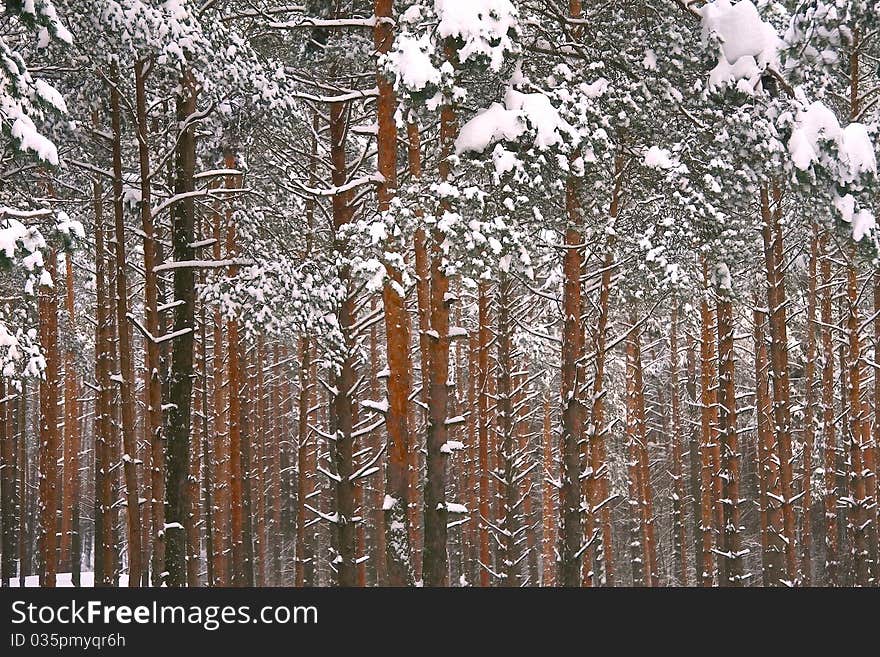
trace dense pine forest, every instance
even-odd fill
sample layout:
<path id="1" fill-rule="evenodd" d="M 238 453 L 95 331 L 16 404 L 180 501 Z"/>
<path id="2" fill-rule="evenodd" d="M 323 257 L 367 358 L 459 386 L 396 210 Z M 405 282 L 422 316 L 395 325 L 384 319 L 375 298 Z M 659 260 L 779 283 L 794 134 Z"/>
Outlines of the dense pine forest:
<path id="1" fill-rule="evenodd" d="M 874 0 L 7 0 L 0 22 L 0 573 L 3 586 L 876 586 L 880 580 L 877 485 L 880 468 L 880 296 L 877 153 L 880 142 L 880 8 Z"/>

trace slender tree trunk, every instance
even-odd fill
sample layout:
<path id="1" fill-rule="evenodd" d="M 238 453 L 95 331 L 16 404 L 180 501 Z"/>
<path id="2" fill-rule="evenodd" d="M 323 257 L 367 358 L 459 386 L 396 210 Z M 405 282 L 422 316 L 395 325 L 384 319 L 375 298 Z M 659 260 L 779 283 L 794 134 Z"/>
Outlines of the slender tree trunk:
<path id="1" fill-rule="evenodd" d="M 800 567 L 803 586 L 812 586 L 812 482 L 813 468 L 812 461 L 815 438 L 815 380 L 817 347 L 816 334 L 817 284 L 818 276 L 817 265 L 819 257 L 818 226 L 813 222 L 811 226 L 806 329 L 806 342 L 804 428 L 802 497 L 801 558 Z"/>
<path id="2" fill-rule="evenodd" d="M 0 587 L 9 586 L 13 576 L 15 528 L 14 493 L 16 471 L 14 453 L 15 434 L 11 429 L 11 422 L 7 423 L 7 418 L 11 418 L 15 413 L 15 408 L 11 402 L 17 398 L 12 392 L 7 396 L 6 379 L 0 376 L 0 516 L 2 524 L 2 544 L 0 548 L 2 552 L 2 562 L 0 562 Z"/>
<path id="3" fill-rule="evenodd" d="M 822 350 L 822 385 L 821 400 L 824 479 L 825 491 L 824 501 L 825 535 L 825 585 L 837 587 L 839 562 L 837 508 L 837 467 L 836 463 L 837 445 L 837 438 L 835 430 L 834 369 L 835 352 L 831 331 L 833 322 L 831 257 L 828 247 L 828 235 L 824 230 L 820 238 L 819 250 L 821 255 L 820 270 L 822 293 L 820 313 L 821 317 L 820 335 Z"/>
<path id="4" fill-rule="evenodd" d="M 773 206 L 766 186 L 761 188 L 762 234 L 764 244 L 769 314 L 770 339 L 770 362 L 773 386 L 773 413 L 780 469 L 786 564 L 786 580 L 794 585 L 797 575 L 797 566 L 795 538 L 795 522 L 793 505 L 790 394 L 788 362 L 787 318 L 785 284 L 783 270 L 783 250 L 781 218 L 782 214 L 782 196 L 778 185 L 773 184 Z"/>
<path id="5" fill-rule="evenodd" d="M 542 533 L 542 585 L 546 587 L 555 586 L 555 547 L 556 543 L 555 526 L 556 511 L 553 498 L 555 493 L 554 482 L 559 478 L 553 451 L 553 442 L 551 417 L 551 400 L 548 393 L 544 399 L 542 435 L 543 461 L 542 492 L 542 516 L 543 520 Z"/>
<path id="6" fill-rule="evenodd" d="M 60 561 L 61 567 L 76 576 L 75 586 L 79 584 L 78 554 L 72 554 L 73 534 L 78 532 L 79 478 L 79 456 L 78 393 L 77 376 L 75 360 L 76 328 L 75 324 L 73 268 L 71 253 L 65 257 L 66 274 L 65 278 L 66 294 L 65 298 L 68 338 L 65 342 L 64 377 L 64 422 L 62 504 L 61 550 Z M 0 424 L 3 424 L 3 416 L 0 412 Z"/>
<path id="7" fill-rule="evenodd" d="M 672 489 L 673 515 L 672 524 L 674 554 L 673 559 L 679 586 L 688 586 L 687 542 L 684 520 L 685 493 L 682 466 L 682 435 L 679 378 L 678 317 L 678 303 L 675 299 L 672 309 L 670 331 L 670 385 L 672 425 Z"/>
<path id="8" fill-rule="evenodd" d="M 733 586 L 742 586 L 744 577 L 743 550 L 740 523 L 740 456 L 737 426 L 734 337 L 734 324 L 732 290 L 719 282 L 717 290 L 717 321 L 719 377 L 718 397 L 720 441 L 722 450 L 721 477 L 724 486 L 722 500 L 724 513 L 723 536 L 723 545 L 725 564 L 723 570 L 726 579 L 719 584 Z"/>
<path id="9" fill-rule="evenodd" d="M 774 534 L 777 529 L 781 532 L 781 514 L 777 514 L 773 509 L 781 509 L 777 504 L 777 500 L 770 495 L 778 493 L 778 460 L 770 456 L 775 453 L 772 422 L 772 405 L 769 390 L 767 346 L 765 336 L 766 313 L 760 306 L 760 302 L 756 294 L 753 312 L 755 352 L 755 396 L 757 435 L 757 470 L 759 482 L 759 495 L 762 554 L 762 580 L 764 587 L 779 582 L 783 567 L 783 553 L 777 549 L 778 537 Z"/>
<path id="10" fill-rule="evenodd" d="M 96 303 L 96 335 L 95 376 L 98 390 L 95 406 L 95 491 L 94 522 L 95 546 L 95 586 L 110 586 L 113 574 L 113 545 L 111 515 L 112 499 L 111 454 L 110 450 L 111 436 L 111 406 L 112 394 L 110 377 L 111 363 L 109 296 L 106 279 L 106 250 L 104 241 L 103 192 L 100 179 L 96 177 L 93 182 L 93 198 L 96 230 L 95 237 Z"/>
<path id="11" fill-rule="evenodd" d="M 702 466 L 701 451 L 702 423 L 689 418 L 690 427 L 689 434 L 689 457 L 690 491 L 693 525 L 692 531 L 695 579 L 697 584 L 706 585 L 704 578 L 705 571 L 703 542 L 705 537 L 701 529 L 702 525 Z M 690 409 L 701 408 L 701 400 L 698 400 L 697 391 L 698 384 L 697 375 L 698 345 L 692 334 L 686 333 L 686 391 Z"/>
<path id="12" fill-rule="evenodd" d="M 633 345 L 635 396 L 635 409 L 637 424 L 636 444 L 638 456 L 642 535 L 646 585 L 653 587 L 660 586 L 657 563 L 656 539 L 653 494 L 653 488 L 650 471 L 645 408 L 645 390 L 641 351 L 641 329 L 636 326 L 632 330 L 630 335 Z"/>
<path id="13" fill-rule="evenodd" d="M 282 516 L 283 493 L 281 472 L 282 450 L 289 451 L 290 435 L 281 425 L 281 405 L 280 392 L 281 368 L 279 361 L 279 351 L 276 343 L 273 348 L 273 369 L 274 374 L 269 394 L 272 401 L 272 432 L 266 431 L 266 435 L 269 463 L 269 492 L 271 503 L 271 515 L 269 521 L 268 530 L 272 564 L 272 584 L 279 587 L 283 584 L 281 561 L 282 543 L 284 535 Z M 287 447 L 282 447 L 282 439 Z"/>
<path id="14" fill-rule="evenodd" d="M 311 561 L 313 555 L 307 551 L 309 544 L 306 540 L 306 498 L 308 494 L 309 458 L 308 460 L 309 436 L 308 418 L 309 414 L 310 360 L 310 345 L 307 337 L 301 337 L 300 342 L 300 383 L 298 403 L 297 477 L 296 539 L 295 552 L 295 586 L 300 587 L 305 586 L 305 569 L 307 561 Z"/>
<path id="15" fill-rule="evenodd" d="M 606 586 L 614 586 L 613 547 L 613 529 L 611 515 L 609 473 L 606 461 L 605 437 L 608 429 L 605 420 L 605 371 L 612 276 L 615 266 L 612 240 L 607 238 L 606 251 L 601 274 L 597 324 L 595 334 L 595 372 L 591 413 L 590 432 L 591 477 L 594 481 L 595 496 L 599 499 L 591 501 L 591 514 L 595 514 L 596 503 L 602 507 L 599 511 L 601 522 L 601 558 Z M 612 221 L 616 220 L 620 210 L 622 159 L 618 156 L 615 160 L 615 180 L 609 212 Z"/>
<path id="16" fill-rule="evenodd" d="M 643 489 L 639 441 L 640 421 L 637 409 L 639 392 L 636 377 L 637 359 L 636 342 L 633 329 L 627 336 L 625 341 L 626 359 L 626 429 L 628 501 L 630 521 L 630 551 L 632 574 L 632 586 L 641 588 L 650 582 L 650 577 L 646 571 L 649 567 L 646 557 L 643 517 Z"/>
<path id="17" fill-rule="evenodd" d="M 712 331 L 713 317 L 705 291 L 701 303 L 701 312 L 702 330 L 700 344 L 701 360 L 700 371 L 701 393 L 701 439 L 700 443 L 701 461 L 701 525 L 703 565 L 700 580 L 702 586 L 712 586 L 714 579 L 713 561 L 714 557 L 713 524 L 713 468 L 712 451 L 716 442 L 715 429 L 718 425 L 717 420 L 716 391 L 714 367 L 714 355 Z"/>
<path id="18" fill-rule="evenodd" d="M 503 566 L 503 585 L 509 587 L 521 587 L 520 566 L 520 530 L 517 509 L 519 499 L 517 484 L 516 452 L 513 395 L 513 386 L 511 371 L 513 365 L 511 356 L 512 346 L 512 330 L 510 312 L 512 287 L 508 277 L 503 274 L 498 286 L 498 315 L 497 350 L 499 367 L 498 374 L 498 396 L 500 447 L 499 460 L 503 502 L 503 516 L 498 520 L 499 534 L 499 561 Z"/>
<path id="19" fill-rule="evenodd" d="M 580 443 L 582 439 L 583 417 L 579 388 L 582 382 L 579 378 L 580 369 L 577 363 L 582 356 L 581 301 L 580 277 L 582 265 L 580 252 L 582 237 L 578 229 L 569 226 L 565 235 L 565 251 L 563 263 L 563 300 L 564 320 L 562 350 L 562 411 L 560 513 L 557 581 L 561 586 L 574 587 L 581 585 L 580 557 L 583 534 L 581 515 L 582 500 L 580 484 Z M 581 225 L 581 215 L 574 183 L 570 181 L 567 193 L 567 207 L 569 222 L 574 225 Z"/>
<path id="20" fill-rule="evenodd" d="M 212 415 L 215 489 L 215 530 L 214 549 L 215 579 L 217 586 L 227 586 L 230 582 L 230 483 L 229 454 L 227 440 L 226 398 L 224 388 L 224 358 L 223 323 L 220 308 L 216 306 L 213 312 L 212 368 Z M 219 204 L 215 204 L 212 212 L 213 222 L 213 257 L 215 261 L 221 260 L 222 233 L 221 228 L 221 215 Z"/>
<path id="21" fill-rule="evenodd" d="M 479 482 L 479 542 L 480 586 L 485 588 L 490 585 L 489 571 L 490 563 L 489 524 L 490 513 L 489 468 L 489 399 L 488 395 L 489 379 L 489 347 L 490 339 L 488 283 L 480 281 L 478 289 L 478 344 L 477 423 L 479 450 L 478 462 Z"/>
<path id="22" fill-rule="evenodd" d="M 19 587 L 24 589 L 26 576 L 30 573 L 31 564 L 30 553 L 30 542 L 28 538 L 28 520 L 30 516 L 28 512 L 28 503 L 31 497 L 28 493 L 29 481 L 27 445 L 26 436 L 28 388 L 28 383 L 26 379 L 22 384 L 22 392 L 18 409 L 19 430 L 18 435 L 18 457 L 17 461 L 19 474 L 19 515 L 18 519 L 19 537 L 18 543 L 19 565 Z"/>

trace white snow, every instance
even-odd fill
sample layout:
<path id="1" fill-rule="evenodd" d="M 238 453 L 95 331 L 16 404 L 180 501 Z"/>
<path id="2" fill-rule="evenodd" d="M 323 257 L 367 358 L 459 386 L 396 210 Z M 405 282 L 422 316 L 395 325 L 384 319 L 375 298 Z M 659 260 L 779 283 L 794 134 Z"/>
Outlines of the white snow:
<path id="1" fill-rule="evenodd" d="M 762 19 L 756 5 L 750 0 L 741 0 L 735 4 L 728 0 L 713 0 L 698 10 L 702 16 L 702 38 L 706 45 L 717 39 L 720 45 L 718 66 L 710 73 L 709 86 L 713 89 L 733 84 L 741 91 L 749 93 L 756 87 L 762 71 L 777 64 L 779 51 L 783 42 L 772 25 Z"/>
<path id="2" fill-rule="evenodd" d="M 647 167 L 663 169 L 672 169 L 675 165 L 672 159 L 672 155 L 669 150 L 660 148 L 656 146 L 651 146 L 644 155 L 644 162 Z"/>
<path id="3" fill-rule="evenodd" d="M 72 577 L 72 573 L 57 573 L 56 578 L 56 588 L 68 588 L 73 587 Z M 80 575 L 80 586 L 87 588 L 94 587 L 94 572 L 82 572 Z M 25 588 L 36 588 L 40 587 L 38 574 L 25 577 Z M 128 587 L 128 574 L 122 572 L 119 576 L 119 587 Z M 10 587 L 17 588 L 21 585 L 18 576 L 9 580 Z"/>
<path id="4" fill-rule="evenodd" d="M 394 50 L 387 55 L 387 61 L 396 72 L 401 83 L 411 91 L 416 92 L 422 91 L 429 85 L 440 85 L 442 75 L 439 69 L 434 66 L 431 56 L 433 49 L 429 34 L 426 33 L 420 37 L 405 35 L 397 40 Z"/>
<path id="5" fill-rule="evenodd" d="M 566 140 L 577 141 L 577 131 L 562 118 L 547 96 L 541 93 L 523 93 L 510 88 L 505 95 L 504 104 L 494 103 L 488 108 L 479 113 L 462 127 L 455 143 L 456 153 L 461 154 L 467 152 L 483 152 L 492 144 L 499 141 L 516 142 L 530 130 L 534 133 L 533 144 L 537 149 L 544 150 L 561 144 Z M 497 170 L 502 173 L 512 168 L 511 153 L 499 152 L 494 158 Z"/>
<path id="6" fill-rule="evenodd" d="M 806 171 L 817 162 L 833 166 L 839 182 L 844 184 L 852 182 L 867 173 L 876 173 L 877 169 L 876 155 L 866 126 L 860 123 L 852 123 L 843 129 L 833 111 L 819 100 L 798 112 L 788 146 L 794 164 L 798 169 Z M 837 151 L 837 158 L 833 160 L 822 145 L 826 141 L 835 144 Z"/>
<path id="7" fill-rule="evenodd" d="M 437 30 L 441 38 L 456 37 L 462 40 L 463 46 L 457 51 L 460 61 L 465 62 L 474 57 L 485 56 L 489 61 L 490 68 L 494 71 L 499 71 L 503 65 L 505 53 L 515 52 L 515 45 L 511 37 L 517 26 L 518 11 L 510 0 L 434 0 L 434 9 L 440 20 Z"/>

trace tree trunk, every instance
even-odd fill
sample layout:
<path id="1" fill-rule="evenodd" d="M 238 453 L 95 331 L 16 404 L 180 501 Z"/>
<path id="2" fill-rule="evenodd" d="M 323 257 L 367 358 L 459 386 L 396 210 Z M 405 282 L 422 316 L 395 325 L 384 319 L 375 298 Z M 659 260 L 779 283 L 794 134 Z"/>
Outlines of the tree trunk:
<path id="1" fill-rule="evenodd" d="M 129 585 L 133 587 L 140 586 L 141 578 L 141 528 L 135 424 L 134 370 L 128 318 L 128 292 L 126 262 L 124 210 L 124 188 L 122 158 L 122 138 L 119 79 L 114 66 L 112 76 L 110 105 L 113 136 L 113 186 L 115 226 L 114 237 L 116 297 L 116 315 L 118 338 L 120 404 L 123 462 L 126 492 L 126 507 L 128 526 Z"/>
<path id="2" fill-rule="evenodd" d="M 804 427 L 802 496 L 801 557 L 800 565 L 801 579 L 804 586 L 812 586 L 812 481 L 813 469 L 812 460 L 815 437 L 815 380 L 817 347 L 815 326 L 817 303 L 817 265 L 819 257 L 818 246 L 818 229 L 816 223 L 811 223 L 806 330 L 806 341 Z"/>
<path id="3" fill-rule="evenodd" d="M 672 520 L 673 546 L 673 558 L 679 586 L 688 586 L 687 544 L 684 517 L 685 490 L 682 469 L 682 436 L 679 381 L 678 318 L 678 302 L 674 299 L 671 317 L 670 336 L 670 384 L 672 427 L 672 488 L 673 516 Z"/>
<path id="4" fill-rule="evenodd" d="M 388 278 L 382 291 L 387 349 L 388 372 L 387 385 L 388 404 L 386 413 L 387 451 L 385 478 L 384 528 L 385 558 L 389 586 L 410 586 L 413 580 L 409 540 L 409 519 L 407 511 L 410 503 L 408 480 L 410 440 L 407 426 L 409 398 L 411 387 L 410 335 L 401 273 L 395 267 L 387 266 Z M 397 104 L 393 86 L 381 71 L 377 70 L 378 169 L 384 180 L 377 189 L 379 214 L 388 212 L 397 187 L 397 131 L 394 116 Z M 374 14 L 377 18 L 374 37 L 377 53 L 388 53 L 394 43 L 393 0 L 375 0 Z"/>
<path id="5" fill-rule="evenodd" d="M 701 360 L 700 371 L 701 393 L 701 439 L 700 443 L 701 461 L 701 523 L 703 567 L 700 578 L 702 586 L 712 586 L 714 578 L 713 560 L 714 556 L 713 525 L 713 481 L 712 452 L 716 439 L 717 415 L 712 328 L 713 318 L 705 291 L 701 303 L 701 312 L 702 330 L 700 344 Z"/>
<path id="6" fill-rule="evenodd" d="M 822 294 L 820 311 L 821 319 L 820 335 L 822 348 L 822 385 L 821 400 L 823 456 L 825 494 L 824 498 L 825 538 L 825 585 L 837 587 L 839 562 L 837 508 L 837 438 L 835 430 L 834 371 L 835 350 L 831 332 L 833 322 L 831 256 L 828 247 L 828 234 L 824 230 L 820 239 L 819 250 L 821 254 L 820 270 Z"/>
<path id="7" fill-rule="evenodd" d="M 151 512 L 154 531 L 151 567 L 153 585 L 158 587 L 164 563 L 164 542 L 162 538 L 164 522 L 164 451 L 161 367 L 159 346 L 153 339 L 145 338 L 147 369 L 147 410 L 144 421 L 151 450 Z M 157 275 L 154 270 L 157 262 L 157 247 L 152 212 L 149 143 L 150 134 L 147 124 L 146 93 L 145 82 L 149 67 L 148 61 L 141 60 L 135 66 L 136 111 L 141 193 L 140 211 L 142 224 L 145 279 L 144 285 L 146 328 L 150 336 L 159 336 L 158 290 Z"/>
<path id="8" fill-rule="evenodd" d="M 309 429 L 308 424 L 309 408 L 310 364 L 310 345 L 307 337 L 301 337 L 300 342 L 300 385 L 298 403 L 297 477 L 296 541 L 295 550 L 295 586 L 300 587 L 305 586 L 305 568 L 307 561 L 312 561 L 313 555 L 307 552 L 308 543 L 306 539 L 306 498 L 309 492 L 308 487 L 309 466 L 308 451 Z"/>
<path id="9" fill-rule="evenodd" d="M 338 370 L 332 378 L 334 391 L 332 401 L 335 437 L 334 463 L 335 467 L 336 536 L 338 553 L 335 561 L 338 585 L 342 587 L 356 587 L 356 562 L 355 491 L 351 476 L 354 471 L 353 457 L 354 445 L 353 431 L 354 419 L 354 387 L 356 383 L 354 338 L 352 334 L 355 309 L 354 291 L 350 287 L 351 270 L 345 263 L 340 269 L 339 278 L 346 295 L 339 308 L 337 320 L 343 342 L 341 354 L 337 354 L 338 360 L 335 364 Z M 338 188 L 347 182 L 348 169 L 346 149 L 349 107 L 347 103 L 331 103 L 330 108 L 330 152 L 332 164 L 332 182 Z M 348 246 L 340 235 L 341 230 L 352 218 L 351 193 L 345 192 L 333 195 L 332 204 L 336 251 L 341 254 L 348 253 Z"/>
<path id="10" fill-rule="evenodd" d="M 173 297 L 177 304 L 174 309 L 174 333 L 178 335 L 173 342 L 171 361 L 169 395 L 170 404 L 165 461 L 166 465 L 165 543 L 165 558 L 166 582 L 168 586 L 183 586 L 185 582 L 186 541 L 184 528 L 190 508 L 187 484 L 190 457 L 191 409 L 193 366 L 193 349 L 195 310 L 195 276 L 192 267 L 177 267 L 173 273 Z M 181 91 L 177 98 L 177 119 L 182 128 L 176 147 L 174 192 L 178 196 L 194 191 L 194 176 L 196 144 L 195 125 L 186 121 L 195 113 L 197 106 L 197 93 L 192 75 L 186 72 L 180 81 Z M 193 197 L 189 196 L 177 201 L 172 214 L 172 252 L 174 262 L 193 260 L 193 249 L 191 245 L 195 239 L 195 206 Z"/>
<path id="11" fill-rule="evenodd" d="M 723 548 L 725 563 L 723 570 L 725 579 L 718 584 L 733 586 L 742 586 L 745 574 L 740 523 L 740 458 L 737 423 L 735 373 L 734 326 L 732 290 L 718 283 L 717 294 L 718 368 L 719 374 L 718 399 L 720 440 L 722 449 L 721 476 L 723 483 L 722 503 L 724 513 L 723 536 Z"/>
<path id="12" fill-rule="evenodd" d="M 780 478 L 784 529 L 786 564 L 786 581 L 794 585 L 797 576 L 795 534 L 795 522 L 793 505 L 790 394 L 788 366 L 788 349 L 786 299 L 783 265 L 783 257 L 781 192 L 777 184 L 773 184 L 773 206 L 766 186 L 761 187 L 762 235 L 764 244 L 770 331 L 770 362 L 773 386 L 773 411 L 778 455 L 780 466 Z"/>
<path id="13" fill-rule="evenodd" d="M 14 451 L 15 434 L 11 430 L 11 422 L 7 423 L 7 417 L 11 418 L 16 412 L 12 402 L 17 397 L 12 393 L 7 396 L 6 379 L 0 376 L 0 523 L 2 523 L 2 543 L 0 549 L 2 556 L 0 563 L 0 587 L 9 586 L 13 575 L 14 561 L 15 521 L 14 499 L 15 479 L 16 473 Z"/>
<path id="14" fill-rule="evenodd" d="M 57 518 L 58 496 L 58 453 L 59 447 L 58 424 L 58 388 L 60 383 L 59 366 L 57 314 L 58 310 L 56 286 L 58 282 L 57 267 L 57 255 L 54 249 L 50 249 L 46 261 L 45 270 L 51 277 L 53 283 L 41 287 L 38 300 L 40 349 L 45 358 L 45 369 L 39 385 L 40 419 L 39 427 L 40 455 L 39 461 L 40 543 L 40 585 L 44 587 L 55 587 L 58 561 Z"/>
<path id="15" fill-rule="evenodd" d="M 435 228 L 432 238 L 430 273 L 430 316 L 428 414 L 426 477 L 424 492 L 424 539 L 422 575 L 426 586 L 446 586 L 448 582 L 446 480 L 447 451 L 445 447 L 448 435 L 447 416 L 449 393 L 449 309 L 455 295 L 449 295 L 449 279 L 446 271 L 441 244 L 445 238 L 439 228 Z M 440 152 L 439 175 L 441 181 L 447 181 L 451 174 L 451 157 L 458 128 L 456 112 L 448 98 L 441 109 L 440 130 Z M 448 200 L 441 200 L 439 214 L 449 210 Z M 451 59 L 451 47 L 447 47 L 447 58 Z"/>
<path id="16" fill-rule="evenodd" d="M 507 587 L 521 587 L 520 566 L 519 519 L 517 515 L 518 495 L 517 483 L 516 452 L 512 376 L 512 330 L 510 313 L 511 299 L 511 284 L 507 276 L 502 274 L 498 287 L 498 330 L 496 339 L 499 368 L 497 397 L 500 441 L 499 461 L 504 513 L 498 520 L 499 534 L 499 563 L 504 565 L 501 571 L 503 585 Z"/>

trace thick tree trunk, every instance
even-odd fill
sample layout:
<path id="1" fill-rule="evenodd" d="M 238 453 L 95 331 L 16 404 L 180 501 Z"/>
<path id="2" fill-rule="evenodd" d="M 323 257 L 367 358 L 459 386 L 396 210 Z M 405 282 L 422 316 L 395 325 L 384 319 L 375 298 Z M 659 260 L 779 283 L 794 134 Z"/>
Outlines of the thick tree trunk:
<path id="1" fill-rule="evenodd" d="M 354 397 L 356 381 L 355 362 L 355 347 L 352 329 L 354 322 L 355 302 L 353 290 L 349 289 L 351 273 L 348 265 L 343 265 L 339 273 L 340 282 L 346 296 L 339 307 L 337 321 L 343 341 L 342 352 L 337 355 L 337 370 L 332 378 L 333 392 L 332 407 L 335 436 L 333 456 L 335 471 L 335 523 L 337 555 L 335 561 L 338 585 L 344 587 L 356 586 L 356 562 L 355 491 L 351 476 L 354 471 L 353 456 L 354 446 L 353 431 L 355 407 Z M 330 107 L 330 152 L 332 164 L 332 183 L 339 188 L 346 183 L 348 172 L 346 148 L 349 106 L 345 103 L 332 103 Z M 332 202 L 334 230 L 336 231 L 335 246 L 338 253 L 346 254 L 348 247 L 339 233 L 352 218 L 351 194 L 346 192 L 334 195 Z"/>
<path id="2" fill-rule="evenodd" d="M 869 539 L 871 524 L 868 512 L 870 502 L 867 491 L 866 478 L 867 469 L 864 457 L 863 439 L 867 434 L 865 427 L 865 415 L 861 397 L 862 384 L 861 349 L 858 307 L 859 290 L 855 266 L 851 261 L 847 266 L 847 345 L 846 360 L 849 371 L 848 381 L 849 387 L 845 391 L 848 403 L 849 434 L 849 483 L 852 497 L 848 516 L 849 530 L 852 536 L 852 556 L 855 573 L 855 585 L 860 586 L 868 586 L 871 569 Z M 854 249 L 849 256 L 854 257 Z"/>
<path id="3" fill-rule="evenodd" d="M 150 479 L 151 493 L 150 507 L 154 531 L 151 567 L 153 585 L 159 585 L 164 563 L 164 542 L 162 538 L 164 522 L 164 451 L 161 367 L 159 345 L 152 339 L 146 337 L 147 385 L 147 407 L 144 421 L 151 451 Z M 151 181 L 149 143 L 150 137 L 147 122 L 146 78 L 150 64 L 142 60 L 135 65 L 136 111 L 141 192 L 140 210 L 144 244 L 143 244 L 145 279 L 144 285 L 146 329 L 151 336 L 159 337 L 158 289 L 157 276 L 154 270 L 157 263 L 157 249 L 151 201 Z"/>
<path id="4" fill-rule="evenodd" d="M 449 308 L 455 296 L 449 293 L 449 279 L 446 271 L 441 244 L 445 238 L 440 228 L 435 228 L 432 237 L 430 272 L 430 323 L 428 393 L 428 419 L 426 453 L 426 478 L 424 490 L 424 539 L 422 575 L 426 586 L 446 586 L 448 582 L 446 479 L 447 450 L 445 446 L 448 438 L 447 414 L 449 403 Z M 441 107 L 440 132 L 440 152 L 439 175 L 441 181 L 447 181 L 451 174 L 451 158 L 453 151 L 453 145 L 458 129 L 456 113 L 450 99 Z M 449 209 L 448 201 L 442 199 L 439 210 L 441 214 Z M 451 48 L 447 48 L 447 58 L 452 59 Z"/>
<path id="5" fill-rule="evenodd" d="M 55 587 L 58 562 L 57 512 L 59 479 L 58 474 L 58 455 L 59 447 L 58 424 L 58 388 L 60 383 L 57 316 L 58 312 L 57 295 L 57 253 L 51 248 L 46 259 L 45 269 L 52 279 L 52 285 L 42 286 L 38 300 L 40 349 L 45 359 L 45 369 L 39 383 L 40 414 L 39 419 L 39 467 L 40 547 L 40 584 L 44 587 Z"/>
<path id="6" fill-rule="evenodd" d="M 174 268 L 173 279 L 174 315 L 174 333 L 178 335 L 173 342 L 170 374 L 168 427 L 165 460 L 166 465 L 165 547 L 166 582 L 168 586 L 184 586 L 186 576 L 185 564 L 186 550 L 185 525 L 190 508 L 187 483 L 189 470 L 193 365 L 193 348 L 195 312 L 195 276 L 192 267 Z M 181 92 L 177 99 L 176 115 L 182 130 L 177 143 L 175 157 L 175 195 L 193 193 L 196 143 L 195 124 L 187 120 L 195 113 L 197 100 L 194 81 L 189 73 L 185 73 L 180 81 Z M 172 214 L 172 248 L 173 260 L 179 262 L 192 260 L 195 228 L 195 203 L 191 195 L 176 202 Z"/>
<path id="7" fill-rule="evenodd" d="M 123 451 L 123 465 L 126 493 L 126 510 L 128 522 L 128 541 L 129 585 L 133 587 L 141 585 L 141 532 L 139 483 L 136 463 L 137 453 L 135 430 L 135 411 L 134 370 L 128 316 L 128 293 L 126 261 L 124 210 L 124 188 L 122 158 L 122 138 L 119 79 L 114 66 L 110 97 L 111 122 L 113 134 L 113 197 L 115 225 L 114 237 L 116 297 L 116 315 L 118 338 L 119 374 L 121 428 Z"/>
<path id="8" fill-rule="evenodd" d="M 411 386 L 410 335 L 401 273 L 389 265 L 387 269 L 388 278 L 382 292 L 387 346 L 388 376 L 387 381 L 388 409 L 386 414 L 387 454 L 385 477 L 384 530 L 385 554 L 381 556 L 385 561 L 389 586 L 408 586 L 413 580 L 409 540 L 409 493 L 408 478 L 410 439 L 407 426 Z M 381 71 L 377 71 L 378 168 L 383 180 L 377 191 L 379 213 L 388 212 L 397 187 L 397 131 L 394 116 L 397 104 L 393 86 Z M 377 53 L 387 53 L 394 44 L 393 0 L 375 0 L 374 14 L 377 18 L 374 36 Z"/>

